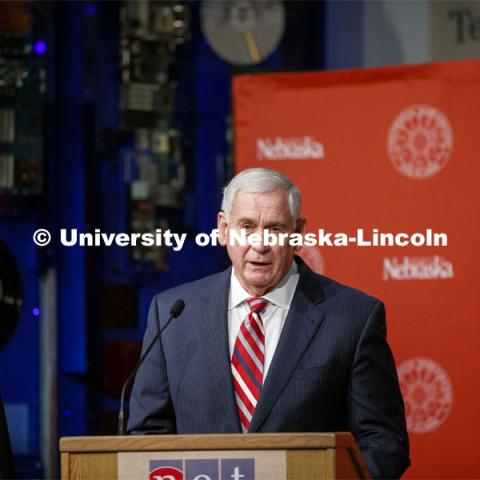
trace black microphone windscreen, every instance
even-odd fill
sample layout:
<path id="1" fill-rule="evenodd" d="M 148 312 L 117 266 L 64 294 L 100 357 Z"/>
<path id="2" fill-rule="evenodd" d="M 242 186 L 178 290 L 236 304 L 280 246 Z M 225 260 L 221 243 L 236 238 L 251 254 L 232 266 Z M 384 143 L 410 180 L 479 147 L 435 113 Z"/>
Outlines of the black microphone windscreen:
<path id="1" fill-rule="evenodd" d="M 177 318 L 182 312 L 185 306 L 185 302 L 181 299 L 177 299 L 172 306 L 170 312 L 170 314 L 173 318 Z"/>

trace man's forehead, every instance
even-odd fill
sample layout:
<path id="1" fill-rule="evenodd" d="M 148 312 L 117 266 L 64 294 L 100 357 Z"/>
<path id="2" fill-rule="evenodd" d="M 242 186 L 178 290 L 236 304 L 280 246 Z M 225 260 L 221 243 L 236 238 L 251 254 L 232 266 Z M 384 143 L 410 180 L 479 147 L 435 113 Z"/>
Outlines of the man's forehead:
<path id="1" fill-rule="evenodd" d="M 292 219 L 288 199 L 288 191 L 281 189 L 264 192 L 250 192 L 239 190 L 236 195 L 232 207 L 232 216 L 236 218 L 255 218 L 261 216 L 267 216 L 282 222 L 290 222 Z"/>
<path id="2" fill-rule="evenodd" d="M 284 189 L 280 188 L 275 189 L 263 192 L 250 192 L 243 189 L 240 189 L 237 191 L 233 200 L 233 205 L 236 206 L 236 204 L 243 204 L 249 202 L 255 203 L 260 202 L 264 203 L 270 201 L 273 203 L 282 202 L 288 202 L 288 191 Z"/>

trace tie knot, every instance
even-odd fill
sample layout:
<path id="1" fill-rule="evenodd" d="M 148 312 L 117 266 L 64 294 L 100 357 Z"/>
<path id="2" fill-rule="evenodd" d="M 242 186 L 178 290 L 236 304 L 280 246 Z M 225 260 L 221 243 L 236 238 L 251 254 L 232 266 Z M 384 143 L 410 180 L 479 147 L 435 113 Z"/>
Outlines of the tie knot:
<path id="1" fill-rule="evenodd" d="M 253 297 L 254 298 L 249 298 L 247 301 L 249 305 L 251 312 L 254 313 L 260 314 L 266 307 L 269 302 L 265 299 L 261 298 L 257 298 Z"/>

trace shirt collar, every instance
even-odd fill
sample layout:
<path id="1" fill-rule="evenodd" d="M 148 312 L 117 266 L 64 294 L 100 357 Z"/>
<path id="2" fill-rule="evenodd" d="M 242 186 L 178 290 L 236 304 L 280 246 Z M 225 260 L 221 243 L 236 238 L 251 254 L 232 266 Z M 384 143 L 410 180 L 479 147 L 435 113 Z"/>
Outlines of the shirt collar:
<path id="1" fill-rule="evenodd" d="M 280 307 L 288 310 L 294 295 L 298 280 L 298 268 L 296 263 L 294 260 L 290 269 L 275 288 L 263 296 L 261 296 L 271 303 Z M 231 310 L 235 308 L 252 296 L 242 286 L 234 273 L 234 268 L 232 268 L 230 284 L 229 301 L 228 309 Z"/>

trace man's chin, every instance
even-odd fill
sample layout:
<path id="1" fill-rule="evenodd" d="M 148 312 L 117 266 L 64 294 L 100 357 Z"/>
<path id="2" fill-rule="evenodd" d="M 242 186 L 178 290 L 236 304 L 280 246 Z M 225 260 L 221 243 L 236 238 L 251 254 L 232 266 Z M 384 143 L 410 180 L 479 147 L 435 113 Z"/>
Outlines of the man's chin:
<path id="1" fill-rule="evenodd" d="M 256 265 L 250 263 L 247 268 L 245 273 L 249 281 L 253 284 L 259 285 L 263 285 L 267 284 L 271 281 L 273 277 L 272 266 L 271 264 L 260 264 Z"/>
<path id="2" fill-rule="evenodd" d="M 255 293 L 257 295 L 262 295 L 272 289 L 272 277 L 269 275 L 262 275 L 256 274 L 258 275 L 249 275 L 246 279 L 248 286 L 248 290 Z"/>

